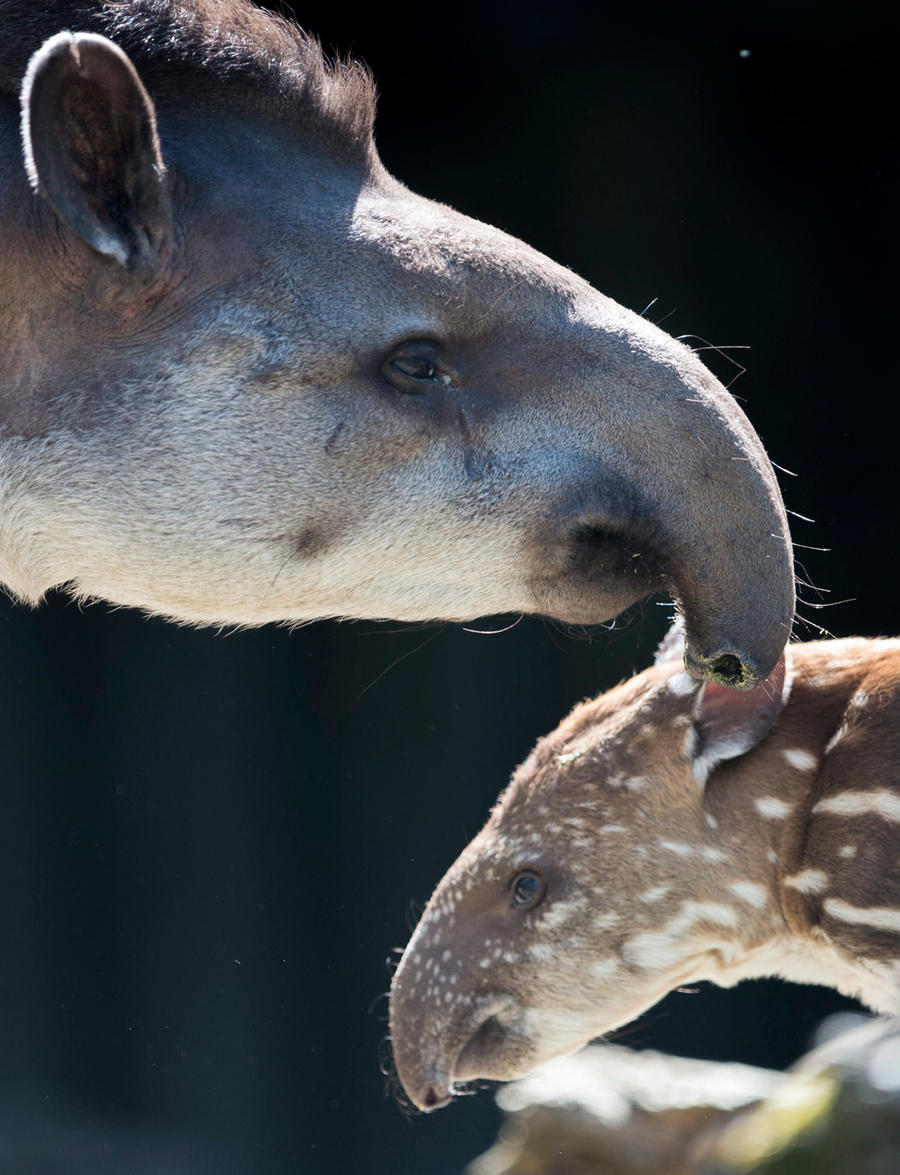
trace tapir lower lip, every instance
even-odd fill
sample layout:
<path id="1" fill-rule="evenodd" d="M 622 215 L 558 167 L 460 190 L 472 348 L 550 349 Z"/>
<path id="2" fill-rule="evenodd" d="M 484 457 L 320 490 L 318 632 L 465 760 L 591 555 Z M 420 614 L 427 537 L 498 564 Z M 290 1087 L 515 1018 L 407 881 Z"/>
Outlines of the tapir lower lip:
<path id="1" fill-rule="evenodd" d="M 476 1028 L 460 1051 L 453 1069 L 453 1081 L 462 1082 L 485 1077 L 484 1054 L 501 1046 L 507 1035 L 507 1031 L 494 1014 L 486 1016 Z"/>
<path id="2" fill-rule="evenodd" d="M 490 1073 L 478 1064 L 479 1054 L 490 1048 L 496 1048 L 507 1032 L 497 1017 L 511 1006 L 508 996 L 484 1000 L 469 1022 L 451 1033 L 454 1044 L 430 1059 L 431 1063 L 419 1053 L 418 1048 L 411 1059 L 395 1052 L 399 1075 L 408 1095 L 418 1109 L 427 1114 L 441 1108 L 452 1100 L 455 1086 L 481 1077 L 490 1078 Z M 412 1066 L 403 1065 L 403 1060 L 413 1060 Z"/>

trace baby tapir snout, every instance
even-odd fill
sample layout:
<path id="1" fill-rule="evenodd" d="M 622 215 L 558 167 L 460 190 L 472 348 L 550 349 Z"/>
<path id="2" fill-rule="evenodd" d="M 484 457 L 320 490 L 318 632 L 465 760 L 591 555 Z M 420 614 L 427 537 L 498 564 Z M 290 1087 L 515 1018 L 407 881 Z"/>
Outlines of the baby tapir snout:
<path id="1" fill-rule="evenodd" d="M 414 1103 L 425 1111 L 441 1107 L 450 1098 L 453 1083 L 486 1076 L 501 1078 L 527 1064 L 530 1045 L 521 1025 L 528 992 L 521 990 L 519 941 L 523 913 L 511 898 L 517 879 L 503 876 L 504 864 L 489 850 L 481 854 L 473 843 L 472 850 L 457 862 L 433 897 L 403 957 L 392 984 L 392 1018 L 404 1024 L 401 1044 L 393 1043 L 399 1077 Z M 519 885 L 523 894 L 530 881 Z M 529 880 L 539 874 L 528 871 Z"/>

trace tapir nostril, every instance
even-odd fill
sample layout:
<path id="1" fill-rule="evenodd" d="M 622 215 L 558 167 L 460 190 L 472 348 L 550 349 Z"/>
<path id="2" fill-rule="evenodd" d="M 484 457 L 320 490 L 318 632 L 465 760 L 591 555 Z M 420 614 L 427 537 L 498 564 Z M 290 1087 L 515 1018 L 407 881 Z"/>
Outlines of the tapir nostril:
<path id="1" fill-rule="evenodd" d="M 714 659 L 709 667 L 710 679 L 731 686 L 739 686 L 747 683 L 751 676 L 747 668 L 738 656 L 732 653 L 726 653 Z"/>
<path id="2" fill-rule="evenodd" d="M 439 1093 L 434 1086 L 429 1086 L 424 1096 L 422 1103 L 422 1108 L 424 1112 L 429 1112 L 441 1108 L 450 1102 L 451 1096 L 449 1092 L 443 1093 Z"/>
<path id="3" fill-rule="evenodd" d="M 689 646 L 685 653 L 685 664 L 691 675 L 702 680 L 713 682 L 739 689 L 751 688 L 759 683 L 759 675 L 753 662 L 743 658 L 733 651 L 721 652 L 708 656 L 698 653 Z"/>

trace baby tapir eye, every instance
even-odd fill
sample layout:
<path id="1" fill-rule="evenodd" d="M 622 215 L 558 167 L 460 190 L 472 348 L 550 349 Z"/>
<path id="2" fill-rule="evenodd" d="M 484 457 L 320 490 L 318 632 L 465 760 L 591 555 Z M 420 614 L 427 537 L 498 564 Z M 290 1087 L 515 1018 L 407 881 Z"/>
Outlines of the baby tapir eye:
<path id="1" fill-rule="evenodd" d="M 546 885 L 540 876 L 531 870 L 525 870 L 515 875 L 510 884 L 512 906 L 519 908 L 534 908 L 542 899 L 546 891 Z"/>

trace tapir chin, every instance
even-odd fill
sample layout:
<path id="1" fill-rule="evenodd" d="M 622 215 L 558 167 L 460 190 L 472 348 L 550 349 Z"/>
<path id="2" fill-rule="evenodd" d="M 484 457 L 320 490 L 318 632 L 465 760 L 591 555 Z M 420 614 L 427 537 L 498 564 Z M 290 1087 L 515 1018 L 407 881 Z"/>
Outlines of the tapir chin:
<path id="1" fill-rule="evenodd" d="M 327 66 L 316 43 L 291 25 L 240 0 L 0 0 L 0 332 L 0 579 L 13 595 L 34 603 L 53 585 L 192 622 L 250 624 L 328 616 L 455 620 L 495 612 L 540 613 L 575 623 L 601 623 L 652 592 L 672 594 L 687 622 L 687 666 L 695 674 L 746 687 L 769 674 L 787 638 L 795 603 L 787 524 L 769 460 L 742 411 L 689 349 L 518 240 L 410 191 L 386 172 L 372 144 L 373 85 L 358 65 Z"/>

